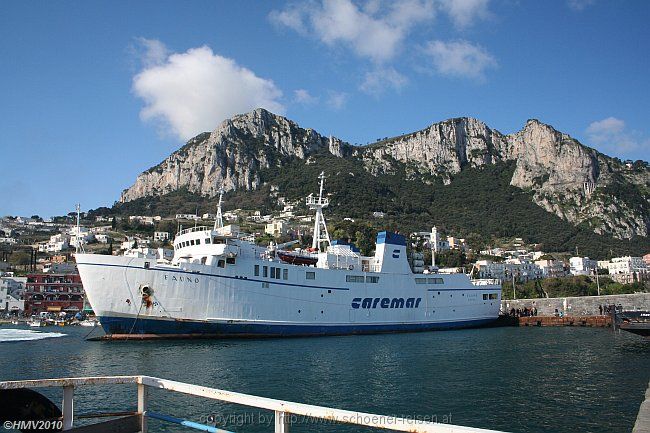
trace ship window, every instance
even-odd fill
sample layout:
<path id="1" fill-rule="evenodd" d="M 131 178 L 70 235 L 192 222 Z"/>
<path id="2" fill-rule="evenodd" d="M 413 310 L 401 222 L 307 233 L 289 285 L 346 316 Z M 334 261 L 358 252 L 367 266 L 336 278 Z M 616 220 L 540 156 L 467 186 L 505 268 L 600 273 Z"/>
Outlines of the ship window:
<path id="1" fill-rule="evenodd" d="M 429 284 L 444 284 L 444 280 L 441 278 L 427 278 L 428 285 Z"/>
<path id="2" fill-rule="evenodd" d="M 221 260 L 218 260 L 217 266 L 221 268 L 224 268 L 225 266 L 225 261 L 223 259 L 219 259 Z"/>
<path id="3" fill-rule="evenodd" d="M 499 296 L 495 293 L 491 293 L 493 294 L 489 294 L 489 299 L 497 299 L 498 297 Z"/>
<path id="4" fill-rule="evenodd" d="M 275 278 L 275 267 L 271 267 L 270 270 L 270 278 Z"/>
<path id="5" fill-rule="evenodd" d="M 211 242 L 210 238 L 206 238 L 205 240 L 205 244 L 209 244 L 211 243 L 210 240 Z"/>
<path id="6" fill-rule="evenodd" d="M 260 267 L 259 265 L 255 265 L 254 268 L 254 276 L 259 276 L 260 274 Z"/>
<path id="7" fill-rule="evenodd" d="M 262 282 L 262 288 L 267 288 L 269 287 L 269 283 L 267 282 Z"/>
<path id="8" fill-rule="evenodd" d="M 377 276 L 366 276 L 366 283 L 378 283 L 379 281 L 379 277 Z"/>
<path id="9" fill-rule="evenodd" d="M 263 266 L 263 277 L 268 277 L 268 268 L 267 266 Z"/>
<path id="10" fill-rule="evenodd" d="M 488 299 L 488 294 L 483 294 L 483 300 L 488 300 L 489 298 Z"/>
<path id="11" fill-rule="evenodd" d="M 362 276 L 350 275 L 346 275 L 346 282 L 361 283 L 365 282 L 364 281 L 364 277 Z"/>
<path id="12" fill-rule="evenodd" d="M 427 284 L 427 278 L 415 278 L 415 283 L 418 284 Z"/>
<path id="13" fill-rule="evenodd" d="M 308 280 L 315 280 L 315 272 L 311 271 L 308 271 L 307 273 L 306 271 L 305 278 Z"/>
<path id="14" fill-rule="evenodd" d="M 230 265 L 234 265 L 236 262 L 236 258 L 232 257 L 227 257 L 226 259 L 226 263 Z"/>
<path id="15" fill-rule="evenodd" d="M 284 280 L 288 280 L 288 269 L 283 269 L 282 279 Z"/>
<path id="16" fill-rule="evenodd" d="M 276 268 L 275 279 L 280 279 L 280 270 L 281 270 L 280 268 Z"/>

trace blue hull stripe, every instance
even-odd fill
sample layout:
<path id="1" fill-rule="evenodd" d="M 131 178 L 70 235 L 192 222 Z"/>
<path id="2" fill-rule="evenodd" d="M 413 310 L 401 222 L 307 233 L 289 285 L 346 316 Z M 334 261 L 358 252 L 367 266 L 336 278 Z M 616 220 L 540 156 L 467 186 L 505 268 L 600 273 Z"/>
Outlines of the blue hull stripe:
<path id="1" fill-rule="evenodd" d="M 326 325 L 308 325 L 236 323 L 221 323 L 181 320 L 162 320 L 142 318 L 130 318 L 110 316 L 101 316 L 99 321 L 107 334 L 143 334 L 174 337 L 270 337 L 293 336 L 314 336 L 360 334 L 408 332 L 468 328 L 486 325 L 497 319 L 495 318 L 428 323 L 365 324 Z"/>

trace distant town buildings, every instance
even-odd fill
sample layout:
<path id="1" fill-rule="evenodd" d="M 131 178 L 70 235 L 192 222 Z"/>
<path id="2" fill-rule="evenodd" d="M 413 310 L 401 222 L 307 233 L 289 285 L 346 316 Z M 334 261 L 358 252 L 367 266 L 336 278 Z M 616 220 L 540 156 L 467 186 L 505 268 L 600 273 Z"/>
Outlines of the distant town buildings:
<path id="1" fill-rule="evenodd" d="M 24 297 L 25 303 L 25 315 L 29 316 L 43 312 L 52 313 L 58 313 L 62 312 L 74 314 L 82 310 L 84 306 L 84 292 L 81 280 L 78 274 L 62 274 L 40 273 L 33 273 L 27 275 Z"/>
<path id="2" fill-rule="evenodd" d="M 170 238 L 170 234 L 169 232 L 157 231 L 155 232 L 154 233 L 154 241 L 161 242 L 165 242 L 169 240 Z"/>
<path id="3" fill-rule="evenodd" d="M 144 225 L 153 225 L 157 222 L 161 221 L 163 217 L 157 216 L 129 216 L 129 221 L 133 223 L 138 223 Z M 194 219 L 198 219 L 198 216 L 197 218 Z M 193 216 L 196 217 L 196 215 Z"/>
<path id="4" fill-rule="evenodd" d="M 175 217 L 175 219 L 179 220 L 180 219 L 196 221 L 200 219 L 198 215 L 196 214 L 176 214 Z"/>
<path id="5" fill-rule="evenodd" d="M 3 313 L 17 314 L 25 310 L 24 301 L 22 298 L 25 290 L 26 277 L 2 276 L 4 277 L 0 277 L 0 311 L 5 312 Z"/>

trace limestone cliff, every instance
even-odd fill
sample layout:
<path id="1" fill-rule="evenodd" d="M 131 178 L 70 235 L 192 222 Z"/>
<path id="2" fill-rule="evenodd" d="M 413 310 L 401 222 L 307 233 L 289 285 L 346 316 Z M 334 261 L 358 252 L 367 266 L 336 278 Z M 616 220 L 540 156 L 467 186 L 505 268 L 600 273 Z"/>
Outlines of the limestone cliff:
<path id="1" fill-rule="evenodd" d="M 257 189 L 260 185 L 260 170 L 274 166 L 280 167 L 290 158 L 306 159 L 316 152 L 328 152 L 339 158 L 355 158 L 373 175 L 389 175 L 395 171 L 397 163 L 405 166 L 410 177 L 440 177 L 448 184 L 464 167 L 478 167 L 503 161 L 514 161 L 516 165 L 510 184 L 531 192 L 537 204 L 574 224 L 586 224 L 597 233 L 610 233 L 618 237 L 647 236 L 650 228 L 648 193 L 650 189 L 650 170 L 646 163 L 630 166 L 583 145 L 576 140 L 536 120 L 529 120 L 522 130 L 507 136 L 472 118 L 456 118 L 433 124 L 425 129 L 365 146 L 355 147 L 339 140 L 323 137 L 313 130 L 300 128 L 294 122 L 261 109 L 225 121 L 211 133 L 200 134 L 161 163 L 138 176 L 134 185 L 122 192 L 122 202 L 153 195 L 161 195 L 182 188 L 207 196 L 214 196 L 221 186 L 226 190 L 241 189 Z"/>

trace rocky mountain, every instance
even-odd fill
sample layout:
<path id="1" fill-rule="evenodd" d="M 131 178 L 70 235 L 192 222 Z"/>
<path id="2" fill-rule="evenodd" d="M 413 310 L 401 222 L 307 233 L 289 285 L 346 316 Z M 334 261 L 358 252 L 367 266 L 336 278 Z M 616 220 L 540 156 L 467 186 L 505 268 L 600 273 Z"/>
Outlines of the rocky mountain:
<path id="1" fill-rule="evenodd" d="M 320 155 L 351 161 L 374 177 L 400 175 L 409 180 L 431 184 L 441 181 L 449 185 L 462 170 L 506 163 L 515 165 L 509 185 L 530 193 L 531 198 L 537 205 L 574 225 L 585 226 L 597 234 L 610 234 L 619 238 L 648 237 L 650 226 L 650 169 L 647 162 L 626 163 L 607 156 L 536 120 L 529 120 L 521 131 L 505 135 L 474 118 L 456 118 L 433 124 L 425 129 L 365 146 L 353 146 L 336 138 L 323 137 L 312 129 L 305 129 L 288 119 L 260 109 L 225 121 L 210 133 L 200 134 L 156 166 L 139 175 L 134 185 L 123 191 L 120 202 L 124 203 L 145 197 L 160 196 L 182 189 L 212 198 L 222 186 L 225 190 L 257 190 L 270 179 L 263 179 L 265 171 L 297 163 L 313 164 Z"/>

